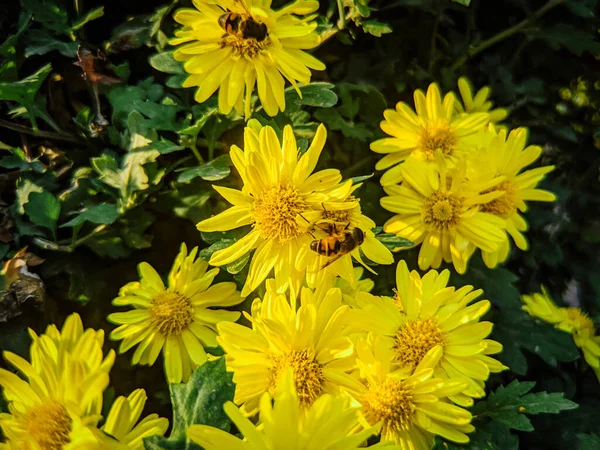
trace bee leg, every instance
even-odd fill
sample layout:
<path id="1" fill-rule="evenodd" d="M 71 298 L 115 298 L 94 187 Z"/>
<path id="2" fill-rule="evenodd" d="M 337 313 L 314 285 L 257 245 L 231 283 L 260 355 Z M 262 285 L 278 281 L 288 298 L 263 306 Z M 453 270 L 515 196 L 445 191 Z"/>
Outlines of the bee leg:
<path id="1" fill-rule="evenodd" d="M 314 231 L 314 225 L 313 223 L 313 228 L 309 231 L 308 232 L 311 236 L 312 238 L 316 240 L 317 239 L 312 232 L 313 229 Z M 301 213 L 297 213 L 310 225 L 311 225 L 311 222 L 306 219 Z"/>
<path id="2" fill-rule="evenodd" d="M 323 201 L 321 204 L 324 211 L 327 212 L 329 211 L 325 208 L 325 204 Z"/>

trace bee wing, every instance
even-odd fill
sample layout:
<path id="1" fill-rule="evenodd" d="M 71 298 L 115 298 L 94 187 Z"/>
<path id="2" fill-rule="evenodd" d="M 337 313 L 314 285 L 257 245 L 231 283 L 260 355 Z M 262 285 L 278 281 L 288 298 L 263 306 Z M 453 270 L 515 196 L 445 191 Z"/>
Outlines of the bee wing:
<path id="1" fill-rule="evenodd" d="M 319 270 L 323 270 L 324 269 L 335 262 L 343 256 L 345 255 L 343 253 L 339 253 L 333 257 L 324 264 Z"/>
<path id="2" fill-rule="evenodd" d="M 236 3 L 242 7 L 247 14 L 251 15 L 251 11 L 250 10 L 247 6 L 244 0 L 235 0 L 235 4 Z"/>

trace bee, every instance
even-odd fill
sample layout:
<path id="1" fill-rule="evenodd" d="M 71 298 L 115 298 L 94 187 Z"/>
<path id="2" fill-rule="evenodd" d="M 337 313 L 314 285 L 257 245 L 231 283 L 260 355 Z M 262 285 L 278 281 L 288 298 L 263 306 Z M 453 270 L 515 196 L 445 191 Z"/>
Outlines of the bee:
<path id="1" fill-rule="evenodd" d="M 364 233 L 360 228 L 350 227 L 350 223 L 344 225 L 333 221 L 314 225 L 328 234 L 325 238 L 313 240 L 310 245 L 311 250 L 322 256 L 333 257 L 320 269 L 324 269 L 345 255 L 351 252 L 361 245 L 364 241 Z"/>
<path id="2" fill-rule="evenodd" d="M 227 12 L 219 17 L 219 24 L 228 34 L 246 39 L 254 39 L 258 42 L 262 42 L 268 36 L 268 30 L 266 24 L 254 20 L 250 11 L 242 0 L 237 0 L 237 2 L 246 11 L 247 17 L 234 12 Z"/>

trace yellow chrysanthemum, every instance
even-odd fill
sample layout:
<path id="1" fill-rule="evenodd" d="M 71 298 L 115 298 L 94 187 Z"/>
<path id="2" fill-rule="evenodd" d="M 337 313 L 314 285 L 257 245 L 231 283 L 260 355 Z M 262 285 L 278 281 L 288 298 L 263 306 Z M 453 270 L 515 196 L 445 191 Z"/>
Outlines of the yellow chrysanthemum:
<path id="1" fill-rule="evenodd" d="M 355 267 L 354 269 L 356 282 L 355 287 L 342 278 L 336 277 L 333 281 L 333 286 L 339 288 L 342 293 L 344 303 L 354 307 L 355 304 L 355 298 L 360 293 L 369 293 L 373 289 L 375 284 L 373 280 L 368 278 L 362 278 L 364 271 L 364 267 Z"/>
<path id="2" fill-rule="evenodd" d="M 276 391 L 274 405 L 269 394 L 264 394 L 261 399 L 259 427 L 255 426 L 231 401 L 224 405 L 225 412 L 245 437 L 244 441 L 220 429 L 202 425 L 194 425 L 188 428 L 188 435 L 190 439 L 207 450 L 292 450 L 350 450 L 362 448 L 394 450 L 401 450 L 401 447 L 388 443 L 381 443 L 366 447 L 364 443 L 369 436 L 377 432 L 378 427 L 370 427 L 357 433 L 353 433 L 358 423 L 357 408 L 350 405 L 350 398 L 325 395 L 316 400 L 308 409 L 303 409 L 298 397 L 291 372 L 288 368 L 284 373 Z"/>
<path id="3" fill-rule="evenodd" d="M 109 321 L 120 326 L 111 332 L 110 338 L 114 340 L 123 340 L 118 353 L 124 353 L 133 347 L 138 346 L 132 358 L 132 364 L 153 365 L 162 349 L 166 376 L 170 383 L 178 383 L 187 381 L 193 370 L 208 359 L 204 347 L 216 347 L 216 325 L 223 321 L 235 321 L 241 316 L 239 312 L 219 309 L 239 304 L 242 300 L 233 281 L 211 285 L 220 269 L 212 269 L 207 272 L 208 264 L 204 261 L 196 258 L 198 247 L 193 248 L 188 255 L 186 245 L 182 244 L 168 277 L 168 288 L 158 274 L 148 263 L 141 263 L 138 268 L 141 277 L 140 282 L 132 282 L 121 288 L 120 295 L 112 301 L 115 306 L 134 306 L 132 311 L 113 313 L 108 316 Z"/>
<path id="4" fill-rule="evenodd" d="M 451 272 L 445 270 L 439 273 L 433 269 L 422 277 L 415 271 L 409 272 L 406 262 L 402 261 L 397 265 L 395 298 L 373 297 L 376 301 L 358 298 L 358 307 L 352 311 L 352 323 L 357 327 L 381 336 L 381 345 L 385 344 L 394 354 L 392 365 L 394 370 L 407 376 L 413 373 L 416 367 L 432 352 L 441 352 L 437 364 L 433 367 L 435 376 L 443 379 L 462 378 L 469 383 L 464 392 L 451 397 L 453 401 L 463 406 L 473 405 L 473 398 L 481 398 L 485 396 L 484 383 L 491 373 L 499 372 L 508 368 L 489 356 L 502 351 L 501 343 L 485 338 L 492 332 L 493 323 L 485 321 L 480 323 L 480 318 L 490 309 L 489 300 L 473 301 L 482 294 L 481 290 L 473 290 L 472 285 L 457 289 L 446 286 Z"/>
<path id="5" fill-rule="evenodd" d="M 546 290 L 542 287 L 542 293 L 537 293 L 521 296 L 524 303 L 522 308 L 530 315 L 541 319 L 552 324 L 557 328 L 571 334 L 575 343 L 582 351 L 586 361 L 594 371 L 600 382 L 600 336 L 596 336 L 596 329 L 593 321 L 580 308 L 572 307 L 558 307 L 549 296 Z"/>
<path id="6" fill-rule="evenodd" d="M 251 120 L 245 130 L 243 151 L 236 146 L 232 146 L 230 155 L 244 185 L 241 191 L 219 186 L 213 186 L 233 207 L 198 224 L 198 230 L 206 232 L 225 231 L 252 224 L 253 230 L 231 246 L 214 253 L 209 261 L 211 265 L 220 266 L 234 261 L 255 249 L 242 295 L 246 296 L 260 285 L 272 270 L 280 293 L 291 287 L 293 297 L 297 294 L 307 272 L 312 286 L 319 284 L 315 279 L 327 276 L 338 275 L 354 283 L 354 277 L 350 254 L 345 255 L 325 270 L 320 270 L 320 264 L 328 260 L 309 249 L 313 238 L 312 229 L 319 233 L 315 224 L 319 220 L 335 217 L 361 227 L 366 237 L 360 248 L 369 259 L 381 264 L 394 262 L 392 255 L 373 235 L 370 229 L 375 224 L 361 213 L 357 201 L 350 197 L 354 189 L 351 180 L 340 184 L 342 174 L 336 169 L 328 169 L 313 173 L 326 140 L 325 126 L 320 125 L 308 150 L 300 155 L 291 126 L 285 126 L 281 143 L 272 127 L 262 127 L 257 121 Z M 352 255 L 360 258 L 356 250 Z"/>
<path id="7" fill-rule="evenodd" d="M 430 162 L 436 160 L 436 152 L 441 152 L 446 159 L 453 162 L 475 148 L 465 138 L 475 133 L 489 122 L 489 116 L 485 113 L 477 113 L 458 115 L 454 114 L 456 100 L 453 94 L 446 95 L 442 103 L 439 87 L 435 84 L 430 84 L 426 95 L 420 90 L 414 91 L 414 101 L 416 109 L 416 114 L 410 106 L 403 102 L 398 103 L 395 110 L 389 109 L 384 111 L 385 120 L 381 122 L 381 127 L 384 132 L 393 137 L 377 140 L 371 144 L 371 149 L 375 152 L 387 155 L 376 164 L 376 170 L 390 169 L 381 177 L 381 185 L 386 186 L 394 185 L 402 180 L 401 165 L 388 169 L 410 157 Z"/>
<path id="8" fill-rule="evenodd" d="M 164 435 L 169 425 L 168 419 L 159 417 L 157 414 L 151 414 L 145 417 L 138 423 L 146 402 L 147 396 L 144 389 L 136 389 L 127 397 L 118 397 L 113 404 L 102 428 L 103 431 L 116 439 L 129 450 L 144 450 L 143 438 L 156 435 Z"/>
<path id="9" fill-rule="evenodd" d="M 298 397 L 303 406 L 308 406 L 325 393 L 339 393 L 340 389 L 350 382 L 351 376 L 346 373 L 354 368 L 353 346 L 344 331 L 348 306 L 342 305 L 340 289 L 332 289 L 325 292 L 318 289 L 314 292 L 307 288 L 302 289 L 300 304 L 298 308 L 294 299 L 289 303 L 285 295 L 276 293 L 273 280 L 268 280 L 266 293 L 263 300 L 256 299 L 252 305 L 251 328 L 231 323 L 218 324 L 219 335 L 217 339 L 226 353 L 227 369 L 233 372 L 233 380 L 236 385 L 235 401 L 246 414 L 252 414 L 258 410 L 260 399 L 265 392 L 274 395 L 283 372 L 288 368 L 292 367 Z"/>
<path id="10" fill-rule="evenodd" d="M 412 160 L 401 164 L 401 172 L 404 180 L 400 186 L 387 186 L 386 191 L 390 196 L 381 198 L 382 207 L 397 214 L 384 224 L 384 231 L 406 238 L 417 245 L 422 243 L 418 258 L 418 263 L 421 270 L 439 267 L 442 261 L 452 262 L 457 272 L 461 274 L 465 272 L 468 260 L 473 253 L 476 247 L 489 252 L 496 252 L 505 238 L 505 219 L 481 210 L 481 206 L 501 196 L 503 191 L 490 191 L 503 181 L 504 177 L 483 176 L 479 177 L 466 177 L 466 166 L 462 160 L 451 172 L 447 170 L 441 157 L 436 165 L 427 164 L 421 161 Z"/>
<path id="11" fill-rule="evenodd" d="M 482 176 L 487 173 L 487 177 L 505 176 L 503 181 L 489 190 L 489 192 L 500 191 L 504 192 L 501 196 L 487 203 L 481 205 L 481 211 L 492 214 L 506 220 L 506 230 L 520 250 L 527 250 L 528 244 L 522 233 L 527 230 L 527 223 L 520 213 L 527 210 L 526 201 L 538 201 L 551 202 L 557 198 L 553 193 L 535 188 L 555 166 L 545 166 L 523 171 L 525 167 L 531 164 L 540 157 L 542 150 L 539 146 L 532 145 L 525 147 L 528 133 L 527 128 L 520 128 L 513 130 L 507 135 L 505 130 L 496 130 L 491 126 L 486 130 L 482 131 L 478 136 L 481 148 L 478 152 L 471 157 L 471 164 L 473 173 Z M 493 268 L 507 259 L 511 247 L 507 236 L 496 251 L 487 251 L 482 249 L 483 260 L 488 267 Z"/>
<path id="12" fill-rule="evenodd" d="M 469 80 L 465 77 L 461 77 L 458 81 L 458 87 L 462 102 L 458 101 L 455 102 L 455 113 L 459 114 L 484 112 L 489 114 L 489 122 L 494 123 L 502 122 L 508 115 L 508 110 L 504 108 L 498 108 L 492 109 L 493 104 L 489 99 L 491 92 L 490 86 L 485 86 L 478 91 L 473 95 L 475 90 Z"/>
<path id="13" fill-rule="evenodd" d="M 400 445 L 401 449 L 422 450 L 432 449 L 434 434 L 439 435 L 448 440 L 459 443 L 466 443 L 470 440 L 466 434 L 474 431 L 474 427 L 470 424 L 472 416 L 468 411 L 449 402 L 446 397 L 455 395 L 465 388 L 467 382 L 434 378 L 434 370 L 442 353 L 440 346 L 425 356 L 410 376 L 394 370 L 394 361 L 396 357 L 393 351 L 381 337 L 370 336 L 358 340 L 356 345 L 357 359 L 361 380 L 349 391 L 361 405 L 360 413 L 363 426 L 368 427 L 382 422 L 381 437 L 382 441 L 391 441 Z"/>
<path id="14" fill-rule="evenodd" d="M 32 332 L 34 343 L 31 348 L 32 363 L 10 352 L 4 352 L 5 359 L 20 372 L 28 381 L 5 369 L 0 369 L 0 385 L 8 405 L 8 413 L 0 413 L 0 427 L 6 439 L 6 444 L 0 444 L 0 449 L 41 450 L 119 449 L 119 445 L 95 427 L 101 417 L 102 395 L 109 382 L 108 372 L 114 360 L 114 351 L 102 362 L 102 332 L 88 329 L 84 332 L 78 315 L 74 314 L 67 319 L 61 333 L 50 327 L 51 334 L 38 337 Z"/>
<path id="15" fill-rule="evenodd" d="M 320 36 L 316 33 L 317 23 L 311 20 L 316 16 L 306 16 L 318 10 L 319 1 L 297 0 L 277 11 L 271 10 L 271 0 L 193 0 L 196 9 L 178 9 L 173 18 L 184 26 L 169 43 L 173 45 L 186 44 L 174 51 L 174 58 L 179 61 L 185 61 L 184 68 L 189 75 L 182 87 L 198 86 L 195 96 L 196 101 L 203 103 L 219 88 L 218 102 L 220 111 L 226 115 L 234 108 L 241 114 L 243 109 L 247 119 L 251 113 L 251 97 L 256 85 L 259 98 L 266 113 L 272 116 L 285 109 L 284 85 L 286 78 L 301 96 L 297 83 L 310 84 L 311 70 L 325 70 L 325 65 L 303 50 L 315 48 L 320 42 Z M 226 31 L 220 24 L 227 22 L 224 16 L 231 12 L 231 24 L 225 24 Z"/>

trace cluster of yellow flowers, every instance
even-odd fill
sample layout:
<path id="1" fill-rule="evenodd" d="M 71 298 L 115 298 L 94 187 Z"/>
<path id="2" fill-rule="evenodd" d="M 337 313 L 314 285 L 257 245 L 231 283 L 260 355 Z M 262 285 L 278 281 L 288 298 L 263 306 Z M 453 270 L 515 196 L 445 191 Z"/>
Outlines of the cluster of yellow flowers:
<path id="1" fill-rule="evenodd" d="M 386 154 L 375 167 L 380 170 L 388 169 L 380 180 L 388 196 L 381 199 L 382 207 L 397 214 L 385 223 L 384 230 L 406 238 L 417 245 L 421 244 L 418 263 L 422 270 L 439 267 L 442 261 L 451 262 L 459 273 L 464 273 L 469 259 L 477 248 L 481 249 L 484 262 L 491 269 L 507 259 L 510 248 L 509 235 L 520 249 L 527 250 L 527 242 L 523 234 L 528 225 L 520 213 L 527 210 L 526 201 L 555 201 L 555 194 L 535 188 L 553 166 L 548 166 L 522 171 L 540 157 L 542 150 L 537 146 L 526 146 L 527 129 L 519 128 L 509 132 L 495 123 L 507 115 L 504 109 L 490 110 L 492 106 L 487 99 L 490 89 L 484 88 L 473 97 L 471 88 L 465 79 L 460 79 L 459 88 L 464 105 L 451 92 L 442 98 L 437 84 L 430 84 L 426 94 L 419 90 L 414 93 L 416 112 L 404 102 L 397 103 L 395 110 L 385 110 L 381 129 L 393 137 L 377 140 L 370 145 L 373 151 Z"/>
<path id="2" fill-rule="evenodd" d="M 450 271 L 430 270 L 422 276 L 401 261 L 396 268 L 396 286 L 393 297 L 371 295 L 372 280 L 360 280 L 363 268 L 354 268 L 353 259 L 373 274 L 369 263 L 392 265 L 394 255 L 374 234 L 375 223 L 362 212 L 356 185 L 332 168 L 314 172 L 327 138 L 322 124 L 306 152 L 299 152 L 293 129 L 286 125 L 280 139 L 274 129 L 249 119 L 244 132 L 244 149 L 232 146 L 229 154 L 243 184 L 241 190 L 215 185 L 214 189 L 233 207 L 196 225 L 203 232 L 226 231 L 247 226 L 248 232 L 229 247 L 214 252 L 208 262 L 198 258 L 198 248 L 181 247 L 166 281 L 147 262 L 139 265 L 140 280 L 123 286 L 113 305 L 131 309 L 110 314 L 107 319 L 116 326 L 109 338 L 121 341 L 119 354 L 134 348 L 131 364 L 154 365 L 162 351 L 166 378 L 171 383 L 187 382 L 194 370 L 213 356 L 205 349 L 220 346 L 236 386 L 234 401 L 223 406 L 245 440 L 206 425 L 192 425 L 187 436 L 207 449 L 318 448 L 326 450 L 364 448 L 369 437 L 378 434 L 380 442 L 368 448 L 430 450 L 436 435 L 457 443 L 468 443 L 472 416 L 466 408 L 484 396 L 488 375 L 508 369 L 492 356 L 502 351 L 501 344 L 488 338 L 494 325 L 481 319 L 490 308 L 490 301 L 478 299 L 483 291 L 448 286 Z M 554 194 L 535 188 L 552 166 L 523 171 L 541 155 L 541 147 L 526 146 L 527 129 L 508 130 L 496 124 L 507 116 L 505 109 L 492 109 L 487 87 L 474 94 L 465 78 L 458 83 L 462 103 L 453 92 L 442 96 L 436 84 L 414 92 L 415 111 L 403 101 L 384 113 L 381 129 L 390 136 L 372 143 L 371 150 L 385 155 L 377 165 L 385 193 L 380 205 L 395 214 L 383 228 L 420 246 L 419 269 L 436 269 L 446 260 L 462 273 L 478 247 L 488 268 L 507 260 L 511 238 L 521 250 L 528 247 L 524 236 L 526 201 L 553 201 Z M 0 368 L 0 380 L 10 411 L 0 415 L 0 425 L 8 441 L 0 449 L 143 448 L 142 437 L 164 433 L 169 422 L 152 414 L 137 423 L 146 400 L 143 389 L 116 400 L 101 429 L 102 394 L 108 385 L 115 354 L 102 355 L 103 331 L 85 330 L 76 313 L 67 319 L 61 333 L 53 325 L 39 337 L 32 332 L 31 363 L 9 352 L 4 357 L 30 381 Z M 263 111 L 272 116 L 285 109 L 285 79 L 302 95 L 297 83 L 309 84 L 312 70 L 323 70 L 325 65 L 303 51 L 320 43 L 312 13 L 318 9 L 318 1 L 298 0 L 278 11 L 271 10 L 271 0 L 194 0 L 195 9 L 178 9 L 174 18 L 184 26 L 170 43 L 181 46 L 173 53 L 190 75 L 183 86 L 198 86 L 195 99 L 201 103 L 218 91 L 219 111 L 252 114 L 252 94 L 256 86 Z M 600 373 L 600 344 L 588 322 L 536 295 L 524 298 L 529 312 L 573 333 L 591 366 Z M 213 283 L 221 267 L 252 253 L 249 270 L 241 293 L 233 282 Z M 242 313 L 226 309 L 237 305 L 264 283 L 265 289 L 245 316 L 251 326 L 236 323 Z"/>
<path id="3" fill-rule="evenodd" d="M 73 314 L 66 319 L 61 331 L 51 324 L 40 337 L 31 330 L 30 362 L 11 352 L 4 352 L 4 358 L 28 380 L 26 381 L 12 372 L 0 368 L 0 382 L 8 407 L 8 413 L 0 413 L 0 427 L 8 441 L 0 444 L 1 450 L 44 450 L 48 449 L 81 450 L 143 450 L 143 438 L 151 435 L 164 434 L 168 427 L 168 420 L 152 414 L 139 420 L 147 398 L 144 389 L 137 389 L 127 397 L 118 397 L 114 402 L 101 428 L 97 427 L 102 417 L 103 392 L 109 386 L 109 373 L 115 360 L 115 354 L 112 350 L 105 356 L 102 350 L 104 339 L 104 330 L 85 329 L 78 314 Z"/>
<path id="4" fill-rule="evenodd" d="M 353 448 L 363 444 L 367 436 L 378 433 L 385 448 L 430 449 L 435 434 L 456 442 L 468 442 L 466 434 L 472 431 L 471 414 L 464 408 L 485 395 L 484 383 L 491 373 L 507 369 L 491 356 L 501 351 L 501 344 L 488 339 L 493 324 L 479 320 L 491 308 L 488 300 L 474 301 L 483 293 L 468 286 L 458 289 L 447 286 L 450 271 L 430 271 L 422 278 L 416 271 L 410 272 L 404 262 L 398 263 L 395 297 L 377 297 L 367 292 L 373 285 L 352 267 L 352 258 L 364 264 L 361 254 L 380 264 L 392 264 L 393 256 L 371 231 L 375 224 L 362 214 L 352 181 L 341 181 L 339 170 L 329 169 L 313 173 L 327 136 L 322 124 L 306 153 L 299 154 L 292 129 L 285 127 L 281 143 L 273 129 L 250 120 L 245 132 L 244 150 L 232 146 L 230 154 L 244 184 L 241 190 L 214 186 L 233 207 L 198 224 L 201 231 L 224 231 L 251 224 L 250 232 L 229 247 L 213 253 L 209 263 L 216 266 L 231 263 L 255 249 L 241 294 L 231 282 L 211 284 L 220 269 L 207 270 L 210 265 L 182 246 L 165 285 L 156 271 L 144 262 L 139 267 L 141 280 L 124 286 L 114 305 L 132 305 L 134 310 L 109 315 L 109 321 L 121 325 L 110 334 L 112 339 L 122 339 L 121 353 L 137 345 L 132 363 L 153 364 L 163 349 L 167 379 L 173 383 L 186 381 L 194 369 L 208 359 L 205 347 L 221 346 L 236 387 L 234 402 L 224 408 L 251 444 L 255 439 L 277 442 L 285 425 L 287 439 L 310 440 L 329 438 L 332 448 Z M 311 250 L 311 244 L 328 237 L 317 225 L 332 221 L 365 231 L 350 252 L 333 257 Z M 204 426 L 192 426 L 188 435 L 206 449 L 243 447 L 231 434 Z M 220 309 L 237 304 L 266 280 L 266 293 L 252 303 L 251 314 L 244 313 L 252 327 L 235 323 L 240 313 Z M 247 419 L 260 412 L 259 429 L 250 426 Z M 323 422 L 323 415 L 337 418 Z"/>

